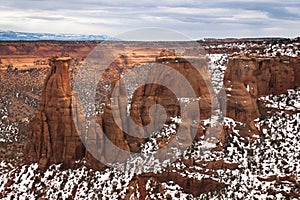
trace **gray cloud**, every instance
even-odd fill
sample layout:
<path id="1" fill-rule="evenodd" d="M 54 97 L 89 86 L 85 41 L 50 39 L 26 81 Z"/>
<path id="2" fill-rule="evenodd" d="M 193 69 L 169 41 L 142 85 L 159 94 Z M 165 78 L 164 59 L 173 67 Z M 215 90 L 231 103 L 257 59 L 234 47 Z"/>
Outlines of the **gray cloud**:
<path id="1" fill-rule="evenodd" d="M 156 27 L 170 29 L 181 32 L 191 38 L 195 39 L 207 37 L 251 37 L 274 36 L 296 37 L 300 31 L 300 16 L 298 12 L 300 5 L 299 1 L 288 0 L 284 2 L 277 0 L 267 0 L 263 2 L 256 0 L 206 0 L 202 1 L 190 0 L 177 0 L 155 1 L 151 0 L 133 1 L 127 1 L 117 0 L 113 1 L 101 0 L 89 0 L 85 1 L 75 0 L 55 1 L 33 0 L 22 1 L 12 0 L 10 1 L 2 1 L 0 7 L 0 29 L 4 30 L 7 29 L 18 31 L 39 32 L 62 33 L 106 34 L 113 36 L 117 34 L 135 29 L 147 27 Z"/>
<path id="2" fill-rule="evenodd" d="M 63 20 L 66 18 L 62 17 L 58 17 L 52 16 L 53 17 L 41 16 L 30 16 L 25 18 L 30 19 L 34 19 L 48 21 L 52 21 Z"/>
<path id="3" fill-rule="evenodd" d="M 291 1 L 279 2 L 275 1 L 271 2 L 272 1 L 266 2 L 258 2 L 260 1 L 254 2 L 248 1 L 246 2 L 224 2 L 219 4 L 219 6 L 233 9 L 254 10 L 265 12 L 272 18 L 281 19 L 291 19 L 298 20 L 300 19 L 300 15 L 298 14 L 292 13 L 287 10 L 286 7 L 296 7 L 300 8 L 300 3 Z"/>

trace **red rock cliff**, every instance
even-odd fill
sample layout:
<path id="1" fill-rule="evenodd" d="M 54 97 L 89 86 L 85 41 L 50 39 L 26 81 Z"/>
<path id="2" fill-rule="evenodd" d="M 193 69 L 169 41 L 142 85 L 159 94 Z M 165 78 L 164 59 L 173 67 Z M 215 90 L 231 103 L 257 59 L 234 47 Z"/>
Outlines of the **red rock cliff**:
<path id="1" fill-rule="evenodd" d="M 257 98 L 264 95 L 285 93 L 289 89 L 295 88 L 300 86 L 300 59 L 296 57 L 272 57 L 254 58 L 242 56 L 236 56 L 230 58 L 225 72 L 224 83 L 227 95 L 227 116 L 234 119 L 234 120 L 246 123 L 250 127 L 246 127 L 244 136 L 248 136 L 248 133 L 246 133 L 249 129 L 257 133 L 253 120 L 261 115 L 257 103 Z"/>

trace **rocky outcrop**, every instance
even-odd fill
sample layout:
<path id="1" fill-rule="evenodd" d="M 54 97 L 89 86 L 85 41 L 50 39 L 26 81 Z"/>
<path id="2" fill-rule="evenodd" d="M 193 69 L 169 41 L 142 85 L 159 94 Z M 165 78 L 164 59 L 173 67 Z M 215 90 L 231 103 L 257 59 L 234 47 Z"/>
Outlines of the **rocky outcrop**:
<path id="1" fill-rule="evenodd" d="M 249 89 L 249 93 L 252 97 L 256 98 L 260 96 L 272 94 L 280 94 L 286 92 L 287 89 L 295 88 L 300 86 L 300 59 L 297 57 L 290 57 L 286 56 L 278 57 L 264 57 L 260 58 L 254 57 L 237 56 L 229 59 L 229 63 L 228 63 L 224 78 L 224 84 L 228 89 L 232 83 L 243 83 L 245 87 Z"/>
<path id="2" fill-rule="evenodd" d="M 191 121 L 200 119 L 195 119 L 198 115 L 202 119 L 206 119 L 211 116 L 212 110 L 210 77 L 205 58 L 203 57 L 194 57 L 187 60 L 182 57 L 175 56 L 173 52 L 162 51 L 156 58 L 156 62 L 152 67 L 150 72 L 146 75 L 145 84 L 135 90 L 131 100 L 130 110 L 130 117 L 128 116 L 125 108 L 127 107 L 127 90 L 121 82 L 118 83 L 118 79 L 111 80 L 111 88 L 114 88 L 115 94 L 110 93 L 100 120 L 104 131 L 107 137 L 116 145 L 127 151 L 130 149 L 131 152 L 139 152 L 141 145 L 144 141 L 153 131 L 157 131 L 164 123 L 168 124 L 171 123 L 171 117 L 181 116 L 179 98 L 201 98 L 194 106 L 200 107 L 200 113 L 194 113 L 198 109 L 189 108 L 192 110 L 189 117 Z M 186 138 L 194 127 L 186 125 Z M 192 89 L 194 97 L 187 93 L 187 85 Z M 151 107 L 158 104 L 165 109 L 166 113 L 160 107 Z M 155 112 L 155 117 L 151 117 Z M 127 69 L 124 67 L 125 74 Z M 170 90 L 174 87 L 175 91 Z M 113 76 L 104 76 L 108 78 Z M 128 62 L 122 61 L 123 64 Z M 110 67 L 114 68 L 114 64 Z M 185 124 L 180 125 L 185 127 Z"/>
<path id="3" fill-rule="evenodd" d="M 38 111 L 35 116 L 31 121 L 29 125 L 28 140 L 26 144 L 24 153 L 27 162 L 38 162 L 40 167 L 44 168 L 51 164 L 58 163 L 63 163 L 69 168 L 75 161 L 84 157 L 85 151 L 84 147 L 81 142 L 79 135 L 75 126 L 74 118 L 71 109 L 72 94 L 70 82 L 69 67 L 70 57 L 61 57 L 59 58 L 55 58 L 50 61 L 51 68 L 51 72 L 46 79 L 44 86 Z"/>
<path id="4" fill-rule="evenodd" d="M 171 181 L 180 186 L 185 193 L 191 194 L 194 196 L 198 196 L 203 193 L 205 193 L 219 189 L 225 188 L 225 184 L 219 182 L 210 178 L 204 178 L 200 180 L 192 178 L 186 176 L 184 177 L 179 174 L 180 173 L 172 172 L 167 171 L 169 172 L 164 172 L 159 174 L 151 173 L 143 174 L 137 177 L 138 184 L 139 188 L 139 192 L 146 197 L 145 185 L 146 181 L 150 179 L 155 180 L 160 183 L 165 183 Z"/>
<path id="5" fill-rule="evenodd" d="M 198 99 L 199 96 L 200 119 L 206 119 L 210 117 L 214 108 L 211 97 L 213 97 L 205 58 L 193 57 L 187 60 L 167 52 L 161 52 L 156 59 L 156 64 L 170 67 L 157 76 L 154 70 L 148 74 L 145 82 L 150 84 L 144 84 L 135 90 L 131 100 L 129 117 L 126 109 L 121 109 L 127 107 L 127 90 L 122 82 L 118 82 L 121 76 L 107 76 L 113 89 L 107 99 L 102 116 L 96 116 L 92 121 L 86 136 L 86 144 L 95 148 L 90 152 L 86 151 L 80 139 L 80 130 L 84 130 L 85 124 L 80 128 L 76 127 L 77 121 L 83 121 L 81 112 L 80 107 L 75 104 L 71 104 L 72 98 L 69 69 L 70 57 L 55 58 L 50 61 L 51 73 L 46 79 L 38 111 L 29 125 L 28 141 L 25 150 L 25 155 L 27 162 L 38 162 L 42 168 L 54 163 L 63 163 L 67 166 L 71 166 L 76 160 L 86 158 L 86 165 L 95 169 L 102 169 L 106 166 L 97 160 L 101 157 L 108 163 L 112 157 L 120 161 L 126 159 L 120 152 L 120 148 L 126 152 L 139 152 L 144 141 L 156 127 L 160 127 L 160 123 L 171 123 L 171 117 L 182 115 L 180 108 L 180 101 L 177 97 L 190 98 L 184 94 L 186 89 L 178 78 L 171 73 L 175 71 L 181 74 L 181 78 L 188 82 Z M 256 101 L 259 96 L 269 94 L 280 93 L 289 88 L 299 87 L 299 60 L 295 58 L 258 58 L 234 57 L 229 60 L 224 79 L 224 84 L 227 94 L 227 116 L 245 124 L 236 126 L 241 136 L 246 137 L 259 133 L 255 127 L 254 120 L 261 115 Z M 112 72 L 119 74 L 121 69 L 125 71 L 129 69 L 127 59 L 124 57 L 111 65 L 112 70 L 118 68 L 117 72 Z M 198 128 L 196 138 L 206 135 L 200 127 L 194 127 L 181 123 L 187 133 Z M 154 111 L 150 109 L 154 104 L 162 105 L 167 113 L 160 113 L 158 117 L 151 119 L 151 112 L 161 112 L 156 106 Z M 171 83 L 176 90 L 177 94 L 165 85 L 160 84 L 160 79 L 164 79 L 166 83 Z M 195 109 L 191 108 L 191 121 L 197 116 Z M 200 63 L 201 67 L 197 70 L 193 65 Z M 110 141 L 115 147 L 109 146 L 106 139 Z M 185 138 L 190 141 L 190 135 L 186 133 Z M 133 132 L 139 135 L 126 134 Z M 199 59 L 193 64 L 194 59 Z M 72 107 L 76 114 L 71 111 Z M 106 137 L 100 133 L 104 132 Z"/>
<path id="6" fill-rule="evenodd" d="M 116 85 L 119 77 L 120 69 L 126 70 L 128 63 L 125 57 L 122 61 L 118 60 L 109 67 L 118 71 L 111 70 L 107 74 L 113 73 L 114 76 L 107 76 L 111 83 L 111 87 L 116 89 L 115 95 L 109 94 L 113 98 L 108 98 L 101 117 L 95 117 L 92 121 L 87 134 L 85 144 L 93 148 L 86 152 L 80 140 L 75 124 L 78 126 L 77 121 L 83 122 L 85 120 L 80 119 L 76 120 L 77 117 L 83 116 L 78 107 L 74 108 L 78 114 L 74 117 L 71 109 L 75 104 L 71 104 L 72 91 L 70 86 L 69 63 L 71 58 L 55 58 L 50 63 L 52 68 L 50 74 L 46 79 L 39 108 L 37 113 L 29 125 L 29 135 L 25 150 L 25 154 L 28 162 L 39 162 L 41 169 L 53 163 L 65 163 L 68 167 L 75 161 L 85 157 L 87 166 L 96 169 L 102 169 L 106 166 L 99 161 L 100 156 L 102 161 L 109 162 L 113 158 L 120 161 L 126 159 L 120 152 L 120 149 L 129 152 L 138 152 L 142 143 L 144 142 L 144 136 L 143 129 L 137 129 L 138 137 L 129 135 L 124 132 L 120 124 L 124 127 L 128 127 L 128 131 L 135 131 L 136 127 L 130 125 L 129 119 L 126 116 L 126 110 L 118 109 L 127 107 L 127 91 L 122 84 Z M 146 125 L 150 122 L 149 113 L 149 108 L 154 104 L 162 104 L 167 109 L 168 119 L 170 123 L 170 117 L 180 115 L 176 96 L 166 88 L 159 85 L 151 84 L 137 90 L 132 102 L 131 109 L 131 114 L 132 118 L 137 125 L 142 127 Z M 199 73 L 192 68 L 188 62 L 183 60 L 179 63 L 174 60 L 169 65 L 178 71 L 184 66 L 183 74 L 194 88 L 198 97 L 203 94 L 203 98 L 208 93 L 208 89 L 204 87 L 205 83 L 201 76 L 192 76 Z M 153 77 L 149 77 L 147 82 L 157 82 Z M 211 109 L 207 106 L 205 114 L 209 115 Z M 169 82 L 176 84 L 177 80 L 168 79 Z M 159 119 L 155 119 L 154 124 L 163 121 Z M 177 85 L 179 90 L 184 90 L 179 83 Z M 170 74 L 162 74 L 163 77 L 171 77 Z M 109 141 L 115 146 L 108 146 Z M 199 83 L 203 83 L 201 89 Z M 101 133 L 104 132 L 106 137 Z"/>
<path id="7" fill-rule="evenodd" d="M 259 117 L 261 113 L 257 104 L 257 99 L 261 96 L 272 94 L 276 94 L 285 93 L 289 89 L 295 88 L 300 86 L 300 62 L 299 58 L 293 57 L 263 57 L 263 58 L 240 56 L 230 57 L 224 77 L 224 84 L 227 95 L 227 116 L 237 121 L 245 123 L 245 127 L 240 127 L 245 137 L 250 135 L 246 132 L 250 129 L 253 133 L 257 132 L 253 120 Z"/>

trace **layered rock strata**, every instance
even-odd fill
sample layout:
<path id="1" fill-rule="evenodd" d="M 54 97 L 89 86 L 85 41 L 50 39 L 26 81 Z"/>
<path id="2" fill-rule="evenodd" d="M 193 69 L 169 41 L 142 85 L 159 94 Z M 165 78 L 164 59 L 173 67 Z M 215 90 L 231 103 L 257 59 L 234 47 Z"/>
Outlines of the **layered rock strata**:
<path id="1" fill-rule="evenodd" d="M 254 125 L 254 119 L 258 118 L 262 114 L 263 110 L 257 105 L 257 99 L 261 96 L 272 94 L 278 94 L 285 93 L 289 89 L 294 89 L 300 86 L 300 60 L 296 57 L 289 57 L 285 56 L 279 57 L 256 57 L 236 56 L 230 58 L 225 72 L 224 81 L 224 85 L 227 95 L 227 116 L 239 122 L 243 122 L 245 126 L 240 128 L 242 136 L 251 136 L 254 134 L 259 134 Z"/>
<path id="2" fill-rule="evenodd" d="M 54 58 L 50 61 L 51 71 L 49 75 L 46 79 L 42 93 L 40 104 L 36 114 L 29 124 L 28 140 L 25 147 L 25 157 L 27 157 L 27 162 L 38 162 L 41 168 L 44 168 L 51 164 L 59 163 L 63 163 L 67 166 L 71 166 L 75 161 L 83 158 L 85 154 L 85 149 L 81 141 L 75 125 L 75 118 L 73 117 L 71 104 L 72 98 L 69 70 L 70 57 L 61 57 L 59 58 Z"/>

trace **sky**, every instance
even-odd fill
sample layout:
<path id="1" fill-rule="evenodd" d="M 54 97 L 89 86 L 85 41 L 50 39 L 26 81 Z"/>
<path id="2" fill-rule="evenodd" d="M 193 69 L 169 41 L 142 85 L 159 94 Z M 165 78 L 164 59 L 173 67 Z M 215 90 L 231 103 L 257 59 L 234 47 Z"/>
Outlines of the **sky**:
<path id="1" fill-rule="evenodd" d="M 85 34 L 93 34 L 106 35 L 114 37 L 132 30 L 147 28 L 159 28 L 177 32 L 190 39 L 217 38 L 235 37 L 239 38 L 246 37 L 296 37 L 300 35 L 300 0 L 267 0 L 263 1 L 257 0 L 169 0 L 139 0 L 132 1 L 116 0 L 55 0 L 51 1 L 39 0 L 12 0 L 6 1 L 0 0 L 0 30 L 5 31 L 9 30 L 14 31 L 48 33 Z"/>

